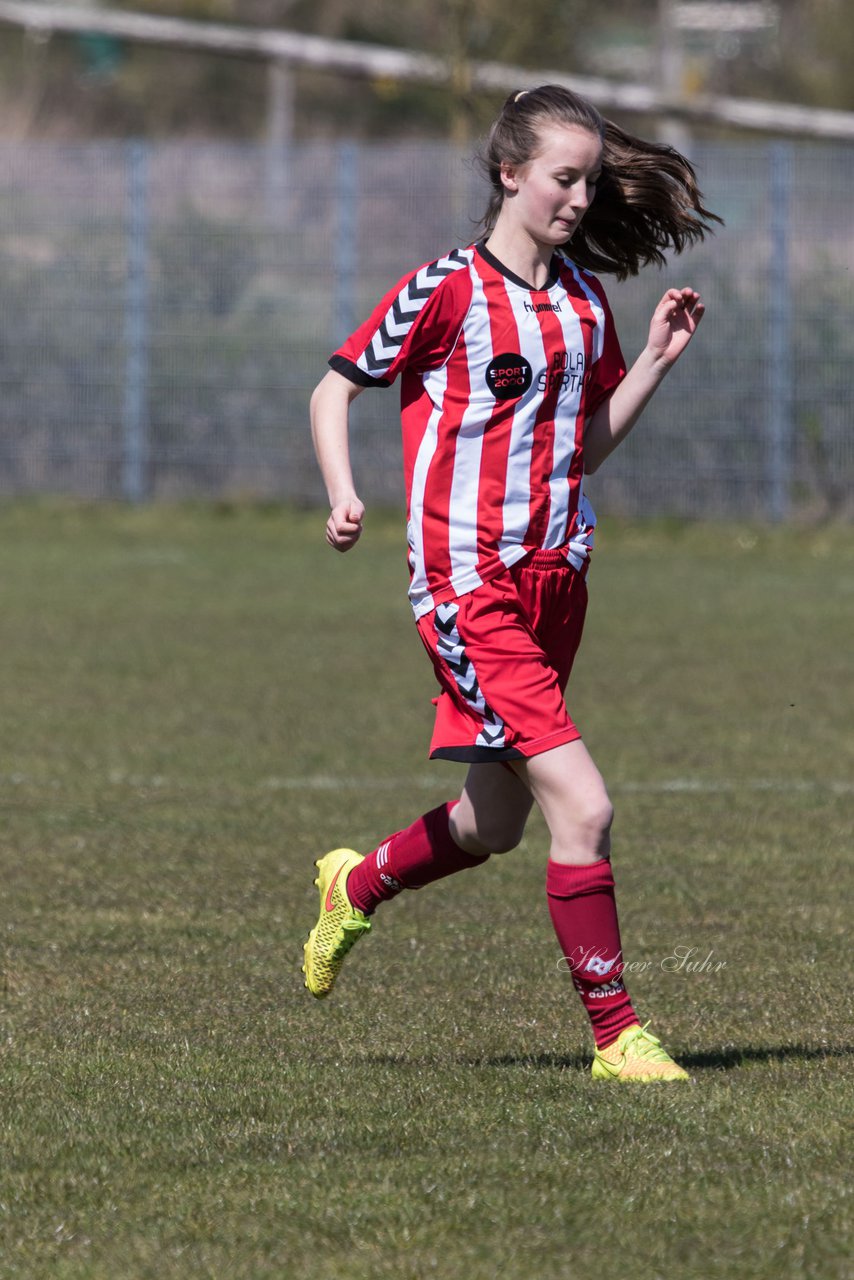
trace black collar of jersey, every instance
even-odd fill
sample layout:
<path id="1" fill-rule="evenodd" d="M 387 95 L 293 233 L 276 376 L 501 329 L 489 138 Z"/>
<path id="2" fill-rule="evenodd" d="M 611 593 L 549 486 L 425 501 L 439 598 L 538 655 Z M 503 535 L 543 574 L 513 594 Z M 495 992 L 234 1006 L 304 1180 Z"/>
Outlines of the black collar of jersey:
<path id="1" fill-rule="evenodd" d="M 552 259 L 548 280 L 541 288 L 537 288 L 512 272 L 487 248 L 484 241 L 478 241 L 475 246 L 478 253 L 484 258 L 487 263 L 515 284 L 531 292 L 545 292 L 552 288 L 558 281 L 561 261 L 557 254 Z"/>

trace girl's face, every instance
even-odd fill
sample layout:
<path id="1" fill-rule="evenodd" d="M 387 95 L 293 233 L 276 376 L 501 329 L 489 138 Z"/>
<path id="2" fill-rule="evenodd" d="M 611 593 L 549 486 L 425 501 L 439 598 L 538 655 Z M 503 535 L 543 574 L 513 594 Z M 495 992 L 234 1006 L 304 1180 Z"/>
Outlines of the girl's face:
<path id="1" fill-rule="evenodd" d="M 581 126 L 550 123 L 539 130 L 540 147 L 531 160 L 517 168 L 506 164 L 502 165 L 501 176 L 505 191 L 503 211 L 511 217 L 515 228 L 531 237 L 542 248 L 553 248 L 568 241 L 579 224 L 593 198 L 602 163 L 602 144 L 598 135 Z"/>

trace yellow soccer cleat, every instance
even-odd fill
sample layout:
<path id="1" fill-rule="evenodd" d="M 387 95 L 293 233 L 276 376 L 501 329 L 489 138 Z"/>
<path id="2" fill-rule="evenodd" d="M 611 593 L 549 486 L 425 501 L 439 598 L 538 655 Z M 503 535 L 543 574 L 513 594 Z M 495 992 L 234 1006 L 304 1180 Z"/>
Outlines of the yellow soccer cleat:
<path id="1" fill-rule="evenodd" d="M 596 1049 L 591 1073 L 594 1080 L 610 1080 L 623 1082 L 690 1081 L 688 1073 L 674 1061 L 661 1046 L 660 1040 L 646 1030 L 647 1024 L 641 1026 L 637 1024 L 625 1029 L 614 1043 L 601 1050 Z"/>
<path id="2" fill-rule="evenodd" d="M 351 905 L 346 893 L 346 881 L 350 871 L 363 860 L 361 855 L 350 849 L 336 849 L 314 863 L 320 872 L 314 882 L 320 893 L 320 915 L 316 926 L 310 933 L 304 948 L 305 961 L 301 971 L 305 974 L 305 985 L 316 998 L 324 998 L 331 991 L 345 957 L 357 940 L 371 929 L 371 923 L 366 916 Z"/>

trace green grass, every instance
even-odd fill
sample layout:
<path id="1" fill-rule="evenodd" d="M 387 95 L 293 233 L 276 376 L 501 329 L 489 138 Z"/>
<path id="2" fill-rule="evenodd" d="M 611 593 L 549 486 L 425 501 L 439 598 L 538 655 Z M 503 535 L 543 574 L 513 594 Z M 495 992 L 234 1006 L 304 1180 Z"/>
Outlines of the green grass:
<path id="1" fill-rule="evenodd" d="M 589 1080 L 590 1037 L 559 961 L 544 898 L 545 828 L 534 818 L 520 851 L 389 906 L 350 960 L 332 999 L 315 1003 L 302 988 L 301 944 L 315 914 L 312 858 L 339 842 L 367 848 L 459 787 L 457 768 L 426 763 L 433 680 L 409 618 L 399 518 L 372 513 L 363 544 L 346 558 L 325 549 L 322 514 L 230 507 L 122 509 L 15 504 L 0 508 L 0 773 L 4 971 L 0 1049 L 0 1275 L 38 1280 L 199 1277 L 304 1280 L 528 1280 L 618 1275 L 712 1280 L 851 1277 L 850 1192 L 845 1127 L 851 1116 L 852 1003 L 845 966 L 846 873 L 854 836 L 851 638 L 854 633 L 854 532 L 848 528 L 765 530 L 683 525 L 605 525 L 596 553 L 589 624 L 569 700 L 611 788 L 623 934 L 636 1003 L 693 1073 L 694 1087 L 619 1090 Z M 666 962 L 680 947 L 711 963 L 693 972 Z"/>

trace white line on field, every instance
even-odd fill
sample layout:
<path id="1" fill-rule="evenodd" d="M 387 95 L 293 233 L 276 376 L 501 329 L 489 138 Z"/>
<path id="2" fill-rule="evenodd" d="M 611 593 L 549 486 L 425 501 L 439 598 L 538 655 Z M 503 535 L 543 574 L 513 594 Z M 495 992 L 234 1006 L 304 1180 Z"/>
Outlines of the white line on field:
<path id="1" fill-rule="evenodd" d="M 608 784 L 610 791 L 638 794 L 698 793 L 702 794 L 731 793 L 740 791 L 798 793 L 829 792 L 842 795 L 854 793 L 854 782 L 830 780 L 774 779 L 710 780 L 698 778 L 676 778 L 649 782 L 617 781 Z M 328 775 L 313 775 L 304 777 L 271 777 L 263 780 L 260 785 L 267 790 L 303 790 L 326 791 L 351 790 L 395 790 L 407 787 L 448 789 L 445 779 L 426 775 L 415 775 L 408 777 L 351 778 Z"/>
<path id="2" fill-rule="evenodd" d="M 660 795 L 685 793 L 694 794 L 727 794 L 741 792 L 757 792 L 849 795 L 854 793 L 854 782 L 828 779 L 819 780 L 774 778 L 742 779 L 706 779 L 695 777 L 679 777 L 646 782 L 622 780 L 609 782 L 609 790 L 615 793 Z M 448 776 L 437 774 L 385 777 L 350 777 L 342 775 L 319 774 L 303 776 L 270 776 L 247 784 L 265 791 L 341 792 L 346 791 L 384 792 L 411 788 L 448 791 Z M 148 775 L 111 770 L 103 779 L 108 785 L 146 791 L 190 790 L 208 785 L 209 779 L 180 779 L 158 774 Z M 0 775 L 0 787 L 38 787 L 58 791 L 65 785 L 75 785 L 67 779 L 49 778 L 16 772 Z"/>

